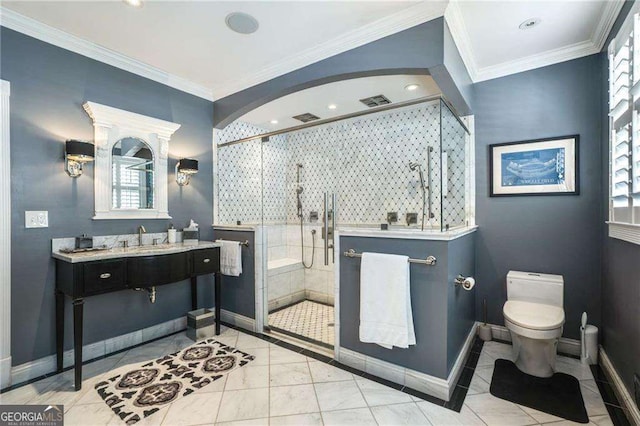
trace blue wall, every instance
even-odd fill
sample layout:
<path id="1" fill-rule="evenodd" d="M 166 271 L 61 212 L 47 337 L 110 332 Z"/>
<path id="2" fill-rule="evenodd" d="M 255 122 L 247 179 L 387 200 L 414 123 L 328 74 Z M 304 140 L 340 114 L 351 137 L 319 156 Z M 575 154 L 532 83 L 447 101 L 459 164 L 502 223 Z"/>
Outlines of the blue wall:
<path id="1" fill-rule="evenodd" d="M 51 257 L 51 238 L 75 236 L 80 234 L 101 235 L 136 232 L 137 225 L 144 225 L 149 233 L 167 230 L 170 220 L 121 220 L 93 221 L 94 195 L 93 166 L 89 165 L 79 179 L 70 179 L 63 170 L 63 142 L 69 138 L 93 140 L 93 123 L 81 106 L 87 100 L 182 124 L 170 142 L 169 163 L 169 212 L 176 227 L 182 227 L 192 218 L 202 225 L 202 239 L 212 239 L 211 223 L 213 211 L 212 188 L 212 153 L 213 103 L 37 40 L 1 27 L 1 78 L 11 83 L 11 107 L 12 285 L 12 363 L 16 365 L 55 353 L 54 278 L 54 263 Z M 145 293 L 127 291 L 87 298 L 85 305 L 85 342 L 90 343 L 126 333 L 182 316 L 190 309 L 190 287 L 185 282 L 158 287 L 157 302 L 151 305 Z M 179 187 L 175 182 L 173 167 L 180 156 L 199 160 L 199 172 L 187 187 Z M 24 210 L 49 210 L 49 229 L 24 229 Z M 203 306 L 213 306 L 212 278 L 202 277 L 199 291 Z M 68 305 L 67 328 L 65 332 L 67 347 L 71 344 L 71 310 Z"/>
<path id="2" fill-rule="evenodd" d="M 214 119 L 216 128 L 222 128 L 248 112 L 270 101 L 294 92 L 319 85 L 341 80 L 372 75 L 395 74 L 431 74 L 443 93 L 460 113 L 466 113 L 470 110 L 471 100 L 470 80 L 456 47 L 451 41 L 450 33 L 442 17 L 331 57 L 228 96 L 215 102 Z"/>
<path id="3" fill-rule="evenodd" d="M 601 149 L 603 124 L 601 110 L 603 95 L 601 88 L 602 74 L 599 54 L 475 84 L 474 90 L 476 137 L 476 218 L 479 228 L 476 250 L 476 267 L 478 283 L 477 314 L 481 313 L 480 307 L 484 297 L 488 301 L 488 322 L 503 325 L 502 307 L 506 299 L 506 275 L 509 270 L 520 270 L 564 275 L 565 282 L 565 337 L 579 338 L 579 323 L 581 312 L 587 311 L 590 323 L 601 326 L 601 306 L 600 302 L 603 217 Z M 536 196 L 489 198 L 488 146 L 492 144 L 567 135 L 580 134 L 580 196 Z"/>
<path id="4" fill-rule="evenodd" d="M 242 247 L 242 266 L 243 272 L 239 277 L 223 276 L 221 283 L 222 288 L 221 303 L 221 308 L 241 315 L 250 318 L 255 319 L 255 251 L 256 247 L 255 242 L 255 235 L 253 231 L 243 231 L 214 229 L 214 238 L 233 241 L 249 241 L 249 247 Z"/>
<path id="5" fill-rule="evenodd" d="M 474 233 L 449 242 L 420 240 L 340 236 L 341 252 L 352 248 L 359 252 L 375 252 L 405 255 L 414 258 L 424 258 L 430 254 L 437 258 L 437 265 L 410 264 L 411 298 L 416 340 L 416 345 L 405 349 L 396 348 L 389 350 L 374 344 L 363 343 L 359 341 L 360 295 L 360 259 L 340 256 L 340 344 L 344 348 L 434 376 L 446 379 L 474 322 L 475 292 L 467 292 L 454 287 L 453 280 L 458 273 L 467 276 L 474 275 L 473 265 Z"/>

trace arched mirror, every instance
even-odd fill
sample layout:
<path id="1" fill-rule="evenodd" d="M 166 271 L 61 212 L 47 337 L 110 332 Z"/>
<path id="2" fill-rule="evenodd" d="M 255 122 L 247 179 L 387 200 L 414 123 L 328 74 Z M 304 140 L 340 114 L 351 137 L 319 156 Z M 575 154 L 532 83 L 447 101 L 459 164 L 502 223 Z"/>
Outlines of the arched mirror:
<path id="1" fill-rule="evenodd" d="M 133 137 L 128 137 L 117 140 L 112 149 L 112 208 L 128 210 L 149 209 L 154 209 L 154 161 L 152 149 L 146 142 L 141 139 Z"/>

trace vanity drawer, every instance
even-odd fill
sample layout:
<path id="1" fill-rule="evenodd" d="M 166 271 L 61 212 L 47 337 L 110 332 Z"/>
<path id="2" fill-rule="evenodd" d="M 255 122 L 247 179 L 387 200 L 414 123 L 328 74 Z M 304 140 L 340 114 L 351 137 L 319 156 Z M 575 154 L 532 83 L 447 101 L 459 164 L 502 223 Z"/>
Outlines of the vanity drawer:
<path id="1" fill-rule="evenodd" d="M 125 288 L 125 261 L 120 260 L 109 261 L 91 262 L 83 265 L 83 294 L 94 294 L 112 291 L 119 288 Z"/>
<path id="2" fill-rule="evenodd" d="M 218 272 L 220 267 L 220 248 L 213 248 L 209 249 L 193 250 L 193 271 L 195 275 L 208 274 Z"/>

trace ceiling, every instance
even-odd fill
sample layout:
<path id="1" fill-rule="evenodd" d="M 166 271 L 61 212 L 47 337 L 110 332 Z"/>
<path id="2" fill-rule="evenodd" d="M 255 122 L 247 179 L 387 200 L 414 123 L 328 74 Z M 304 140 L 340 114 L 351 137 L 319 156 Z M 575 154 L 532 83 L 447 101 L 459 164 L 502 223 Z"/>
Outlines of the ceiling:
<path id="1" fill-rule="evenodd" d="M 311 113 L 322 119 L 326 119 L 370 109 L 358 100 L 382 94 L 393 103 L 397 103 L 432 95 L 440 94 L 440 90 L 430 75 L 390 75 L 359 78 L 331 83 L 297 92 L 275 100 L 255 109 L 241 117 L 240 121 L 247 122 L 269 131 L 279 130 L 302 124 L 303 123 L 291 117 L 305 113 Z M 419 84 L 418 88 L 410 92 L 404 88 L 411 84 Z M 329 109 L 329 105 L 335 105 L 336 109 Z M 278 123 L 270 123 L 274 119 Z"/>
<path id="2" fill-rule="evenodd" d="M 591 1 L 569 0 L 555 1 L 533 0 L 521 1 L 450 1 L 445 16 L 457 46 L 473 81 L 477 82 L 532 69 L 600 52 L 612 26 L 624 2 L 620 0 Z M 541 22 L 536 26 L 522 31 L 518 25 L 531 18 L 537 18 Z"/>
<path id="3" fill-rule="evenodd" d="M 409 10 L 417 1 L 396 0 L 392 1 L 162 1 L 146 0 L 141 8 L 134 8 L 119 0 L 110 1 L 3 1 L 2 5 L 10 10 L 125 56 L 201 86 L 213 92 L 213 98 L 219 98 L 348 49 L 386 35 L 385 30 L 378 21 L 394 22 L 398 14 L 406 21 L 405 15 L 416 13 Z M 248 35 L 232 32 L 225 24 L 225 18 L 229 13 L 237 11 L 249 13 L 259 21 L 260 27 L 256 33 Z M 421 19 L 428 13 L 426 20 L 443 15 L 446 2 L 432 2 L 419 5 L 421 12 L 414 18 Z M 388 28 L 389 34 L 399 29 Z"/>
<path id="4" fill-rule="evenodd" d="M 409 1 L 177 1 L 146 0 L 142 8 L 134 8 L 120 0 L 88 1 L 2 1 L 2 25 L 68 49 L 208 99 L 217 99 L 331 56 L 444 15 L 473 81 L 480 81 L 555 63 L 599 52 L 622 5 L 622 0 L 598 1 L 563 0 L 467 1 L 449 0 Z M 227 28 L 224 21 L 226 16 L 233 11 L 247 12 L 260 22 L 259 30 L 251 35 L 236 34 Z M 517 26 L 527 18 L 541 18 L 541 25 L 522 31 Z"/>

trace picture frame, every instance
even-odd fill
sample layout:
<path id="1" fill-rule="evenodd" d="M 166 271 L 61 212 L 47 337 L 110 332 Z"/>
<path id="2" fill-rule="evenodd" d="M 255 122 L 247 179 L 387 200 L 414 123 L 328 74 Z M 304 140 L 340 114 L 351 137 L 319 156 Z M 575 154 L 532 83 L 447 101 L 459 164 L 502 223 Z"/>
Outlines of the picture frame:
<path id="1" fill-rule="evenodd" d="M 579 195 L 579 135 L 564 136 L 489 145 L 489 151 L 490 197 L 520 196 L 563 195 Z"/>

